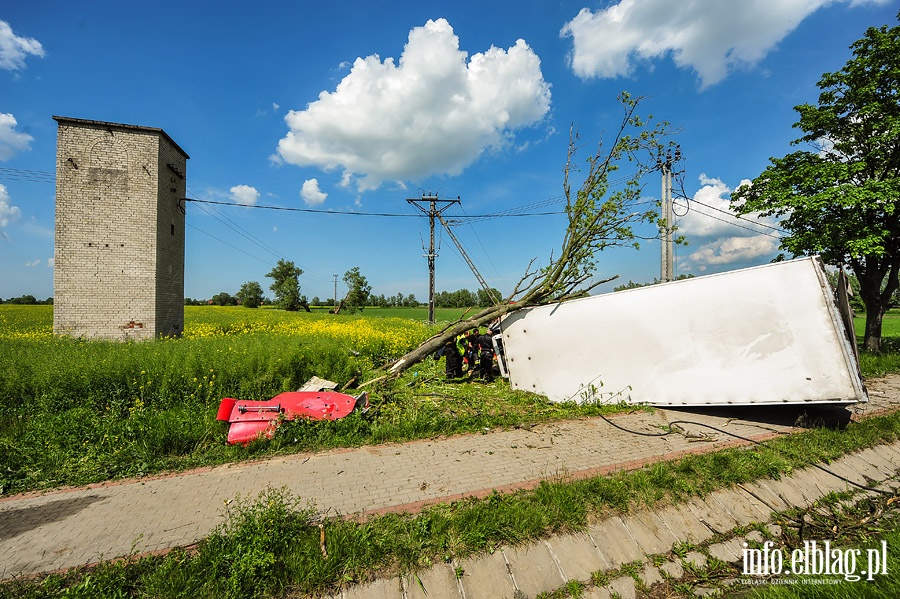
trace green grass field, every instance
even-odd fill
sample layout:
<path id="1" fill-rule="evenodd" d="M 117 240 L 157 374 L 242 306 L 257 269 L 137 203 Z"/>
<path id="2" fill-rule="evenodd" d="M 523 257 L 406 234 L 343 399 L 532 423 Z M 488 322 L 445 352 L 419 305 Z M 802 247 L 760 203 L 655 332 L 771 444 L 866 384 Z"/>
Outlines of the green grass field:
<path id="1" fill-rule="evenodd" d="M 444 384 L 443 362 L 425 361 L 396 382 L 371 389 L 372 411 L 333 422 L 287 423 L 271 442 L 252 443 L 248 448 L 225 446 L 226 424 L 214 419 L 221 398 L 267 399 L 283 391 L 295 390 L 314 374 L 342 385 L 369 377 L 373 369 L 407 352 L 436 330 L 421 320 L 427 309 L 409 309 L 367 310 L 361 315 L 338 315 L 233 307 L 186 307 L 185 337 L 145 343 L 92 342 L 52 335 L 52 306 L 0 305 L 0 480 L 0 495 L 63 485 L 72 485 L 222 463 L 273 454 L 414 439 L 550 419 L 596 414 L 600 407 L 553 404 L 532 394 L 511 391 L 501 380 L 491 384 Z M 457 318 L 464 310 L 438 311 L 439 319 Z"/>

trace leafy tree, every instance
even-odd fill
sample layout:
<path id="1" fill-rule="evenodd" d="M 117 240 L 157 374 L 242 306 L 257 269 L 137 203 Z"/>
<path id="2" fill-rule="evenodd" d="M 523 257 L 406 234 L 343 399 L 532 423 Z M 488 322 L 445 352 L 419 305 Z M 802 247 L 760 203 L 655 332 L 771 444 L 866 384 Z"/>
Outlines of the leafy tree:
<path id="1" fill-rule="evenodd" d="M 358 310 L 362 311 L 368 301 L 371 288 L 366 279 L 360 272 L 359 267 L 353 267 L 344 274 L 343 280 L 349 289 L 344 299 L 345 308 L 352 313 Z"/>
<path id="2" fill-rule="evenodd" d="M 489 293 L 484 289 L 478 289 L 477 294 L 477 306 L 482 307 L 489 307 L 493 305 L 504 296 L 496 288 L 491 288 L 491 293 Z"/>
<path id="3" fill-rule="evenodd" d="M 859 294 L 866 308 L 864 348 L 880 353 L 882 320 L 900 283 L 897 276 L 900 271 L 900 27 L 869 28 L 863 37 L 851 46 L 853 56 L 840 71 L 824 74 L 818 83 L 820 93 L 817 106 L 806 104 L 795 107 L 801 118 L 794 126 L 805 134 L 793 144 L 808 143 L 812 150 L 794 152 L 782 158 L 772 158 L 770 166 L 748 186 L 742 186 L 732 196 L 732 205 L 738 214 L 758 213 L 781 218 L 780 226 L 790 233 L 781 239 L 781 248 L 794 255 L 820 254 L 825 262 L 833 265 L 848 264 L 860 282 Z"/>
<path id="4" fill-rule="evenodd" d="M 273 279 L 273 283 L 269 286 L 275 296 L 274 304 L 281 309 L 291 311 L 299 311 L 302 302 L 298 277 L 304 272 L 291 261 L 287 261 L 283 259 L 279 259 L 276 265 L 266 276 Z"/>
<path id="5" fill-rule="evenodd" d="M 222 306 L 234 306 L 238 304 L 238 299 L 228 293 L 223 291 L 215 295 L 211 299 L 213 305 Z"/>
<path id="6" fill-rule="evenodd" d="M 13 304 L 28 305 L 35 305 L 39 303 L 35 296 L 30 294 L 26 294 L 21 296 L 8 299 L 7 303 Z"/>
<path id="7" fill-rule="evenodd" d="M 251 282 L 247 282 L 242 285 L 236 296 L 237 299 L 243 307 L 252 308 L 257 308 L 261 305 L 263 298 L 263 290 L 261 286 L 258 282 L 252 281 Z"/>

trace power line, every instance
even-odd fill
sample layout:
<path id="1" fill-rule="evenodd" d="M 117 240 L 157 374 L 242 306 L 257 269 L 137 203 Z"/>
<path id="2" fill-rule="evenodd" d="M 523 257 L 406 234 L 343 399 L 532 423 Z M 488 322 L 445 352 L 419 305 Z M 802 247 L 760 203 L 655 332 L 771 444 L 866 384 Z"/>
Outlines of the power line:
<path id="1" fill-rule="evenodd" d="M 43 183 L 55 183 L 56 178 L 55 173 L 46 171 L 41 171 L 0 167 L 0 179 L 11 180 L 18 180 Z"/>
<path id="2" fill-rule="evenodd" d="M 206 213 L 214 218 L 235 232 L 260 248 L 280 259 L 285 259 L 284 255 L 251 233 L 234 221 L 221 213 L 213 207 L 207 208 L 201 204 L 197 206 Z"/>
<path id="3" fill-rule="evenodd" d="M 723 219 L 701 211 L 694 209 L 697 213 L 707 217 L 729 225 L 743 229 L 754 233 L 760 235 L 768 236 L 777 239 L 781 239 L 781 236 L 761 231 Z M 754 221 L 747 221 L 752 223 Z M 774 229 L 777 231 L 780 229 Z"/>
<path id="4" fill-rule="evenodd" d="M 274 266 L 271 262 L 254 255 L 232 244 L 213 235 L 208 232 L 197 227 L 189 223 L 186 223 L 187 226 L 221 243 L 233 249 L 259 261 L 269 266 Z"/>
<path id="5" fill-rule="evenodd" d="M 743 220 L 752 224 L 778 232 L 789 236 L 789 232 L 781 228 L 748 219 L 742 216 L 704 203 L 694 199 L 682 198 L 689 202 L 693 202 L 710 209 L 727 215 L 735 219 Z M 702 212 L 700 213 L 711 218 L 716 218 Z M 767 234 L 757 231 L 753 231 L 762 234 Z M 728 222 L 723 220 L 720 222 Z"/>
<path id="6" fill-rule="evenodd" d="M 421 214 L 407 213 L 383 213 L 325 210 L 263 205 L 246 205 L 230 202 L 189 198 L 184 198 L 185 202 L 231 206 L 258 209 L 263 209 L 281 211 L 324 214 L 379 217 L 408 218 L 420 218 Z M 513 213 L 507 214 L 503 213 L 461 216 L 454 218 L 477 219 L 504 217 L 520 217 L 554 215 L 566 213 L 562 211 L 555 211 L 553 212 L 531 213 Z"/>

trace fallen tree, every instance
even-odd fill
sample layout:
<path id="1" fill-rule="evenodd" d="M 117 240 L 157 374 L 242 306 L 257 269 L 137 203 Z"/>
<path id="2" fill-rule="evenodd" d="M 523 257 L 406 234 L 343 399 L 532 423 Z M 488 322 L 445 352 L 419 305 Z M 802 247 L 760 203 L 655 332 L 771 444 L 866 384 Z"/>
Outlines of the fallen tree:
<path id="1" fill-rule="evenodd" d="M 399 359 L 383 367 L 384 374 L 363 384 L 368 385 L 394 377 L 430 356 L 449 340 L 474 328 L 487 324 L 514 311 L 533 306 L 564 301 L 586 295 L 597 286 L 615 279 L 618 275 L 595 280 L 598 253 L 608 247 L 625 246 L 637 248 L 641 239 L 658 238 L 658 234 L 651 237 L 641 237 L 635 233 L 634 226 L 641 223 L 660 223 L 656 203 L 648 203 L 643 196 L 644 176 L 658 169 L 661 157 L 675 147 L 668 139 L 674 132 L 667 122 L 654 123 L 651 115 L 645 119 L 636 114 L 642 99 L 623 93 L 618 97 L 623 109 L 623 116 L 613 136 L 605 144 L 602 135 L 595 152 L 587 158 L 585 176 L 579 188 L 573 193 L 571 178 L 580 172 L 574 160 L 582 146 L 578 131 L 572 126 L 570 132 L 563 184 L 568 222 L 558 256 L 551 255 L 547 267 L 535 268 L 533 259 L 512 292 L 504 301 L 451 324 Z M 609 180 L 612 174 L 627 169 L 629 173 L 614 181 Z M 621 183 L 613 192 L 609 189 Z"/>

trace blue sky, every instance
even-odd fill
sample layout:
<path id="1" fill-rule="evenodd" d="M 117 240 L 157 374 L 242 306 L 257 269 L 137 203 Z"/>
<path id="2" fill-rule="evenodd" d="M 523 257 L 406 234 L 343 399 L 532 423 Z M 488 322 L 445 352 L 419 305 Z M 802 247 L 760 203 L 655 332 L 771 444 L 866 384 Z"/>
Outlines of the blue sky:
<path id="1" fill-rule="evenodd" d="M 266 274 L 280 257 L 302 267 L 301 290 L 309 297 L 332 298 L 336 273 L 340 297 L 344 294 L 343 273 L 357 266 L 378 294 L 412 293 L 426 301 L 428 223 L 405 199 L 428 193 L 462 200 L 446 216 L 496 215 L 509 211 L 558 212 L 563 209 L 562 178 L 571 123 L 590 146 L 615 129 L 621 113 L 615 97 L 623 90 L 646 98 L 642 109 L 680 129 L 685 193 L 695 201 L 677 223 L 689 245 L 677 248 L 676 274 L 703 274 L 764 263 L 776 254 L 777 236 L 723 215 L 729 192 L 764 169 L 769 158 L 791 152 L 797 104 L 816 102 L 820 75 L 840 69 L 851 56 L 848 47 L 870 27 L 897 24 L 898 0 L 700 0 L 677 3 L 668 0 L 471 2 L 154 2 L 9 2 L 0 7 L 0 297 L 52 295 L 56 115 L 162 128 L 190 155 L 187 176 L 189 197 L 236 203 L 232 206 L 188 204 L 185 295 L 202 299 L 256 280 L 268 289 Z M 459 220 L 454 231 L 489 284 L 508 293 L 532 260 L 544 265 L 564 235 L 565 216 L 553 215 Z M 597 276 L 647 282 L 659 276 L 659 241 L 646 241 L 640 249 L 603 252 Z M 437 290 L 478 289 L 478 283 L 446 234 L 438 233 Z M 654 173 L 644 189 L 649 202 L 660 197 L 660 182 Z M 247 206 L 281 206 L 322 212 L 271 211 Z"/>

